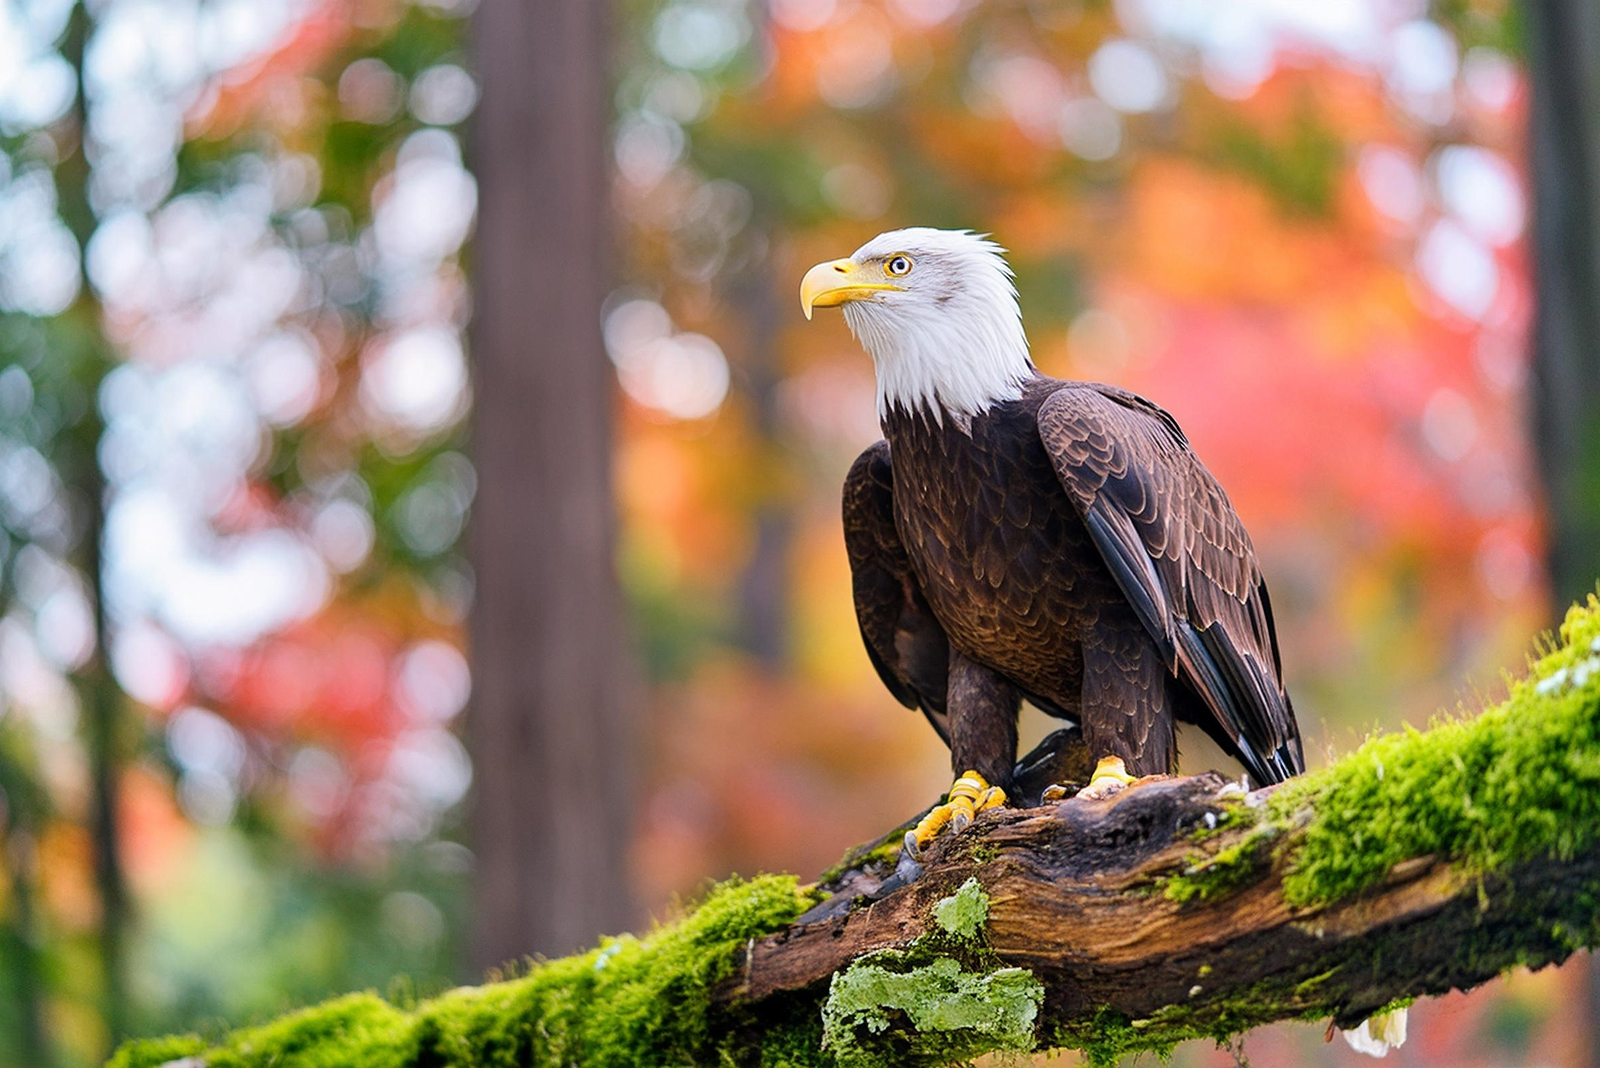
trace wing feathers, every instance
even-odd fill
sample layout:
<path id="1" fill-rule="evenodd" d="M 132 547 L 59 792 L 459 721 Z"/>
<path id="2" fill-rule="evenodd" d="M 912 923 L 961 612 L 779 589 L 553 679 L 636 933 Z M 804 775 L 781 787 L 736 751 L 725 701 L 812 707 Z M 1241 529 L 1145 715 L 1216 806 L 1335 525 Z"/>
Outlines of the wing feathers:
<path id="1" fill-rule="evenodd" d="M 1092 538 L 1144 626 L 1155 641 L 1170 669 L 1175 667 L 1171 604 L 1166 599 L 1153 561 L 1139 546 L 1138 535 L 1125 515 L 1106 508 L 1092 508 L 1084 518 Z"/>
<path id="2" fill-rule="evenodd" d="M 943 739 L 949 741 L 946 711 L 949 654 L 947 637 L 922 595 L 895 526 L 892 498 L 893 480 L 888 443 L 881 440 L 861 454 L 846 477 L 842 505 L 845 541 L 851 567 L 854 602 L 862 637 L 873 666 L 890 692 L 905 706 L 920 709 Z"/>
<path id="3" fill-rule="evenodd" d="M 1254 778 L 1263 783 L 1279 781 L 1304 768 L 1298 728 L 1279 677 L 1280 667 L 1265 588 L 1248 536 L 1219 485 L 1194 455 L 1172 417 L 1143 399 L 1114 387 L 1068 385 L 1048 397 L 1038 412 L 1039 433 L 1063 486 L 1077 506 L 1101 554 L 1133 609 L 1171 668 L 1198 693 Z"/>

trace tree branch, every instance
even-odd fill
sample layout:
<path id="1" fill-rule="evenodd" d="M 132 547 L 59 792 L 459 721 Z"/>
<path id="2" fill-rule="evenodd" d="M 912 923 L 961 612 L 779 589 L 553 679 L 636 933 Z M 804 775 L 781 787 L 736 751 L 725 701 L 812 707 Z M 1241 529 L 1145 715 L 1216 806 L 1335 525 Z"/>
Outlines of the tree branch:
<path id="1" fill-rule="evenodd" d="M 354 1057 L 381 1041 L 393 1065 L 562 1064 L 938 1064 L 994 1049 L 1082 1048 L 1098 1063 L 1198 1036 L 1221 1040 L 1272 1020 L 1328 1018 L 1345 1026 L 1394 1003 L 1482 983 L 1515 966 L 1543 967 L 1600 940 L 1600 601 L 1568 614 L 1561 647 L 1543 658 L 1504 703 L 1477 716 L 1376 738 L 1327 768 L 1274 789 L 1248 794 L 1216 775 L 1142 781 L 1111 800 L 988 812 L 962 833 L 939 840 L 920 864 L 896 856 L 894 833 L 859 851 L 814 889 L 775 876 L 719 887 L 692 912 L 640 939 L 624 935 L 585 955 L 538 964 L 525 975 L 400 1010 L 370 995 L 342 999 L 231 1037 L 207 1052 L 203 1043 L 129 1048 L 118 1062 L 131 1068 L 196 1053 L 209 1065 L 272 1063 L 286 1048 Z M 1085 764 L 1074 735 L 1061 732 L 1023 773 L 1024 802 L 1046 777 Z"/>
<path id="2" fill-rule="evenodd" d="M 1330 1018 L 1347 1027 L 1399 1000 L 1477 986 L 1515 965 L 1542 966 L 1594 942 L 1594 894 L 1600 887 L 1600 854 L 1590 848 L 1565 859 L 1537 859 L 1489 876 L 1446 856 L 1418 854 L 1391 866 L 1379 886 L 1333 903 L 1296 906 L 1285 891 L 1283 868 L 1304 846 L 1313 812 L 1301 808 L 1285 826 L 1253 817 L 1268 804 L 1271 790 L 1243 796 L 1217 775 L 1137 784 L 1109 802 L 1067 801 L 1051 808 L 985 813 L 974 828 L 944 844 L 914 883 L 866 906 L 821 922 L 798 924 L 754 943 L 726 995 L 756 1002 L 820 991 L 864 957 L 898 956 L 905 969 L 951 948 L 937 908 L 974 877 L 987 897 L 984 952 L 973 966 L 1026 968 L 1040 984 L 1038 1040 L 1106 1053 L 1165 1047 L 1193 1036 L 1221 1039 L 1277 1019 Z"/>

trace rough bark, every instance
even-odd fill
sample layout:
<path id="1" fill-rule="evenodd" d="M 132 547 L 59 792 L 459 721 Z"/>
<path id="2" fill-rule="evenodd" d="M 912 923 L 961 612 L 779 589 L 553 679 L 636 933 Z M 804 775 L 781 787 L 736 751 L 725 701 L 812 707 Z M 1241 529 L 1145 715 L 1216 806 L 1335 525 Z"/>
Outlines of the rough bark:
<path id="1" fill-rule="evenodd" d="M 752 944 L 743 968 L 722 995 L 755 1003 L 818 988 L 866 953 L 908 949 L 933 932 L 933 905 L 975 876 L 988 896 L 987 943 L 1000 964 L 1029 969 L 1045 988 L 1042 1016 L 1064 1030 L 1090 1026 L 1106 1013 L 1146 1021 L 1181 1006 L 1185 1029 L 1236 1031 L 1242 1015 L 1265 1020 L 1315 1015 L 1353 1024 L 1396 1000 L 1476 986 L 1518 963 L 1536 966 L 1564 959 L 1574 947 L 1561 930 L 1589 929 L 1595 920 L 1586 895 L 1600 882 L 1600 851 L 1527 864 L 1491 878 L 1470 874 L 1445 859 L 1419 855 L 1394 866 L 1382 885 L 1349 901 L 1299 908 L 1287 901 L 1271 854 L 1293 852 L 1303 822 L 1250 846 L 1257 825 L 1242 821 L 1207 835 L 1208 825 L 1266 800 L 1271 790 L 1240 798 L 1219 775 L 1143 781 L 1108 801 L 1069 800 L 1041 808 L 984 812 L 969 831 L 940 843 L 914 882 L 874 902 L 820 922 L 800 923 Z M 1212 901 L 1168 895 L 1174 879 L 1241 850 L 1236 887 L 1218 886 Z"/>
<path id="2" fill-rule="evenodd" d="M 564 953 L 634 921 L 625 866 L 630 804 L 629 689 L 614 560 L 611 452 L 612 379 L 599 332 L 609 252 L 607 143 L 608 81 L 607 5 L 576 0 L 531 4 L 489 0 L 475 14 L 475 46 L 484 89 L 471 144 L 480 192 L 480 221 L 474 245 L 476 301 L 472 338 L 476 395 L 473 451 L 480 482 L 468 543 L 477 581 L 471 627 L 475 680 L 467 733 L 475 774 L 472 829 L 477 856 L 474 971 L 533 953 Z"/>

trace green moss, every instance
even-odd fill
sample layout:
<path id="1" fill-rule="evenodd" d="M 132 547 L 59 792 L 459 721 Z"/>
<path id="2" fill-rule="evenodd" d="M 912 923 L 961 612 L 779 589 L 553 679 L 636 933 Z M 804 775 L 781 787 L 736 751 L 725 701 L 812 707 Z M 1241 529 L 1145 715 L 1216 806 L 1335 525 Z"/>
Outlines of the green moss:
<path id="1" fill-rule="evenodd" d="M 1283 988 L 1277 983 L 1265 982 L 1219 1002 L 1209 1002 L 1199 1009 L 1184 1005 L 1170 1007 L 1145 1019 L 1134 1019 L 1105 1008 L 1087 1020 L 1054 1029 L 1050 1043 L 1057 1048 L 1080 1049 L 1091 1068 L 1110 1068 L 1129 1055 L 1149 1052 L 1165 1060 L 1180 1042 L 1194 1040 L 1212 1041 L 1221 1047 L 1258 1025 L 1284 1020 L 1314 1020 L 1326 1017 L 1325 1009 L 1295 1010 L 1288 1007 Z"/>
<path id="2" fill-rule="evenodd" d="M 818 876 L 817 885 L 826 887 L 835 883 L 848 873 L 855 871 L 868 870 L 892 869 L 898 860 L 902 847 L 904 833 L 903 829 L 896 829 L 874 843 L 853 848 L 835 864 Z"/>
<path id="3" fill-rule="evenodd" d="M 1425 732 L 1414 729 L 1379 735 L 1324 770 L 1295 780 L 1276 792 L 1264 811 L 1233 818 L 1257 820 L 1255 833 L 1213 855 L 1197 854 L 1187 870 L 1166 880 L 1162 892 L 1177 902 L 1211 901 L 1247 884 L 1274 860 L 1275 841 L 1310 814 L 1285 856 L 1285 898 L 1302 907 L 1337 902 L 1379 884 L 1399 862 L 1429 855 L 1458 863 L 1464 872 L 1482 875 L 1534 857 L 1568 857 L 1600 841 L 1600 603 L 1594 599 L 1567 614 L 1560 647 L 1540 658 L 1501 704 L 1472 716 L 1439 716 Z"/>
<path id="4" fill-rule="evenodd" d="M 185 1035 L 143 1040 L 130 1043 L 119 1049 L 108 1063 L 107 1068 L 151 1068 L 186 1057 L 203 1053 L 207 1044 L 196 1035 Z"/>
<path id="5" fill-rule="evenodd" d="M 1562 645 L 1533 664 L 1528 678 L 1513 684 L 1507 701 L 1472 718 L 1441 717 L 1425 733 L 1412 729 L 1370 739 L 1355 752 L 1323 770 L 1292 782 L 1271 798 L 1268 820 L 1287 828 L 1297 812 L 1310 808 L 1311 816 L 1288 863 L 1284 890 L 1291 904 L 1310 905 L 1339 900 L 1379 883 L 1396 863 L 1427 854 L 1457 861 L 1469 872 L 1490 873 L 1535 857 L 1567 858 L 1600 842 L 1600 602 L 1591 596 L 1587 605 L 1572 608 L 1561 629 Z"/>
<path id="6" fill-rule="evenodd" d="M 1291 905 L 1312 906 L 1341 900 L 1380 883 L 1397 863 L 1428 855 L 1455 862 L 1467 873 L 1484 874 L 1539 856 L 1566 858 L 1600 841 L 1600 658 L 1600 602 L 1592 597 L 1587 606 L 1573 607 L 1561 629 L 1562 645 L 1532 664 L 1528 678 L 1513 684 L 1508 700 L 1475 716 L 1439 716 L 1424 733 L 1413 728 L 1372 738 L 1353 753 L 1276 791 L 1263 811 L 1241 810 L 1230 820 L 1255 820 L 1256 830 L 1241 841 L 1210 856 L 1197 852 L 1187 869 L 1163 881 L 1166 897 L 1181 902 L 1213 900 L 1251 881 L 1274 860 L 1275 841 L 1295 830 L 1285 857 L 1285 894 Z M 1198 843 L 1215 833 L 1209 828 L 1195 836 Z"/>
<path id="7" fill-rule="evenodd" d="M 236 1034 L 227 1048 L 205 1056 L 211 1068 L 232 1068 L 263 1064 L 291 1064 L 299 1068 L 376 1068 L 413 1063 L 419 1050 L 410 1016 L 371 993 L 349 995 Z"/>
<path id="8" fill-rule="evenodd" d="M 1002 848 L 987 842 L 981 841 L 973 844 L 967 854 L 972 864 L 977 865 L 983 865 L 1000 857 L 1005 852 Z"/>
<path id="9" fill-rule="evenodd" d="M 1059 1047 L 1080 1049 L 1089 1068 L 1111 1068 L 1128 1056 L 1140 1053 L 1153 1053 L 1164 1062 L 1180 1042 L 1198 1039 L 1223 1044 L 1241 1029 L 1234 1026 L 1230 1014 L 1206 1018 L 1203 1022 L 1185 1018 L 1170 1020 L 1163 1016 L 1142 1020 L 1133 1020 L 1123 1014 L 1103 1008 L 1087 1022 L 1057 1030 L 1053 1043 Z"/>
<path id="10" fill-rule="evenodd" d="M 1162 886 L 1166 898 L 1182 903 L 1215 900 L 1249 883 L 1270 863 L 1270 846 L 1280 833 L 1273 826 L 1261 826 L 1239 841 L 1210 855 L 1197 855 L 1183 872 L 1167 878 Z"/>
<path id="11" fill-rule="evenodd" d="M 987 919 L 989 899 L 975 877 L 969 877 L 958 889 L 956 893 L 937 902 L 932 909 L 932 915 L 936 924 L 948 934 L 964 940 L 973 940 L 979 936 Z"/>
<path id="12" fill-rule="evenodd" d="M 1235 828 L 1255 825 L 1259 822 L 1257 811 L 1245 804 L 1242 796 L 1233 795 L 1217 800 L 1224 805 L 1216 814 L 1213 820 L 1196 828 L 1190 835 L 1192 841 L 1202 842 Z"/>
<path id="13" fill-rule="evenodd" d="M 1170 1037 L 1164 1032 L 1159 1036 L 1146 1033 L 1149 1028 L 1139 1027 L 1124 1014 L 1102 1009 L 1090 1020 L 1079 1025 L 1057 1029 L 1053 1042 L 1057 1047 L 1078 1049 L 1082 1052 L 1089 1068 L 1112 1068 L 1124 1057 L 1134 1053 L 1153 1052 L 1164 1062 L 1178 1043 L 1189 1038 L 1210 1038 L 1209 1032 L 1188 1030 Z"/>
<path id="14" fill-rule="evenodd" d="M 712 989 L 732 975 L 749 940 L 779 930 L 815 901 L 791 876 L 768 876 L 720 885 L 691 913 L 642 937 L 610 938 L 588 953 L 539 964 L 517 979 L 455 990 L 406 1012 L 371 994 L 350 995 L 229 1036 L 210 1048 L 195 1039 L 163 1039 L 128 1044 L 113 1059 L 114 1068 L 147 1068 L 185 1055 L 201 1055 L 212 1068 L 400 1068 L 404 1066 L 495 1068 L 517 1066 L 757 1063 L 801 1065 L 820 1062 L 820 1023 L 815 1018 L 755 1023 L 711 1006 Z M 770 1038 L 773 1052 L 761 1049 Z"/>

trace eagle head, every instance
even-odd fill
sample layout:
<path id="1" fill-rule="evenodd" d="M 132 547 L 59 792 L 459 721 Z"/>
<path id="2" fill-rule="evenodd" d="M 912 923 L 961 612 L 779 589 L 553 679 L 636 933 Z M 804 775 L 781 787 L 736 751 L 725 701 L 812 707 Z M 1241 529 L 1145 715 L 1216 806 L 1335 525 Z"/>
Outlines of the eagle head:
<path id="1" fill-rule="evenodd" d="M 801 306 L 808 320 L 814 308 L 841 306 L 849 327 L 875 362 L 880 419 L 897 407 L 911 414 L 922 410 L 941 422 L 947 414 L 962 424 L 998 403 L 1020 397 L 1022 383 L 1034 374 L 1011 271 L 998 244 L 970 231 L 916 227 L 881 233 L 846 258 L 820 263 L 807 272 L 801 283 Z"/>

